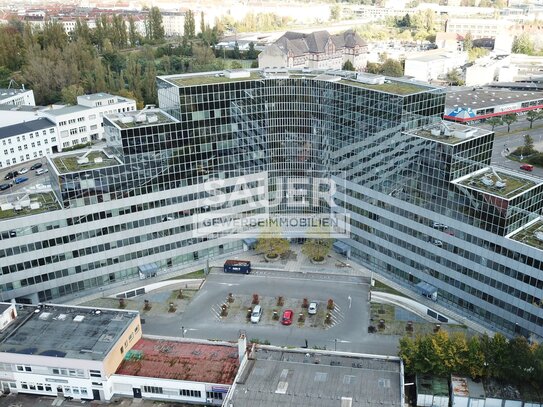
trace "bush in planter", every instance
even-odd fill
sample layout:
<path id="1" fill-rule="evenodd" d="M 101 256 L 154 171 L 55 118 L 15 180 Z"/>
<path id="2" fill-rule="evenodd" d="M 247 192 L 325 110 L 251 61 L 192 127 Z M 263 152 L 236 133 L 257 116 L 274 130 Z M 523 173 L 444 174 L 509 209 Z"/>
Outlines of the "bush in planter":
<path id="1" fill-rule="evenodd" d="M 321 228 L 314 228 L 309 235 L 314 237 L 305 241 L 302 247 L 302 253 L 312 260 L 319 262 L 324 261 L 331 249 L 334 241 L 330 237 L 330 232 Z"/>

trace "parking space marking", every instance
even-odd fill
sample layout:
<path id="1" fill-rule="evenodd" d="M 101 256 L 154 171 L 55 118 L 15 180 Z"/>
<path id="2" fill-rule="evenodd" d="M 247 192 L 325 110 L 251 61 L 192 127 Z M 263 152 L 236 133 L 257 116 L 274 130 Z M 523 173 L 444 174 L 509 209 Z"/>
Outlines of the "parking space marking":
<path id="1" fill-rule="evenodd" d="M 214 316 L 216 320 L 221 321 L 222 319 L 220 313 L 221 315 L 221 309 L 222 303 L 218 303 L 211 306 L 211 311 Z"/>
<path id="2" fill-rule="evenodd" d="M 343 322 L 344 318 L 344 314 L 341 312 L 341 308 L 338 305 L 334 304 L 334 309 L 330 311 L 331 315 L 331 323 L 325 325 L 325 330 L 329 329 Z"/>

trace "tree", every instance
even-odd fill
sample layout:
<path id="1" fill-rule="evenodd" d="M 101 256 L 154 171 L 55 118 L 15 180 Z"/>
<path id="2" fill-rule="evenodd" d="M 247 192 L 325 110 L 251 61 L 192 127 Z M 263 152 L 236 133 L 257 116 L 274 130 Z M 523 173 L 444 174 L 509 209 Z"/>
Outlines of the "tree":
<path id="1" fill-rule="evenodd" d="M 77 103 L 77 96 L 83 95 L 85 93 L 83 88 L 79 85 L 75 84 L 64 88 L 61 90 L 62 102 L 67 103 L 65 104 L 76 105 Z"/>
<path id="2" fill-rule="evenodd" d="M 464 85 L 464 81 L 461 77 L 461 75 L 458 69 L 452 69 L 447 73 L 446 78 L 450 86 L 460 86 Z"/>
<path id="3" fill-rule="evenodd" d="M 467 32 L 465 36 L 463 41 L 463 45 L 464 51 L 465 51 L 469 52 L 473 47 L 473 40 L 471 32 Z"/>
<path id="4" fill-rule="evenodd" d="M 399 77 L 403 75 L 403 68 L 402 64 L 398 61 L 394 59 L 390 59 L 385 60 L 381 66 L 380 71 L 381 74 L 388 76 L 395 77 Z"/>
<path id="5" fill-rule="evenodd" d="M 252 42 L 250 42 L 248 46 L 248 50 L 246 54 L 246 58 L 250 60 L 252 60 L 257 59 L 258 55 L 258 51 L 256 51 L 255 46 L 256 45 Z"/>
<path id="6" fill-rule="evenodd" d="M 479 338 L 474 336 L 470 338 L 467 345 L 468 349 L 468 354 L 466 367 L 466 371 L 472 379 L 476 380 L 483 377 L 485 374 L 485 361 L 484 354 L 482 350 Z"/>
<path id="7" fill-rule="evenodd" d="M 128 24 L 129 22 L 128 29 L 128 38 L 132 47 L 138 46 L 140 42 L 139 35 L 136 28 L 134 18 L 130 15 L 128 18 Z"/>
<path id="8" fill-rule="evenodd" d="M 341 6 L 338 4 L 334 4 L 336 5 L 331 6 L 330 11 L 330 18 L 332 21 L 336 21 L 340 19 L 341 13 Z"/>
<path id="9" fill-rule="evenodd" d="M 532 110 L 527 112 L 526 119 L 527 120 L 530 122 L 530 128 L 531 130 L 533 126 L 533 122 L 537 120 L 543 119 L 543 112 L 535 110 Z"/>
<path id="10" fill-rule="evenodd" d="M 302 253 L 312 260 L 317 261 L 324 261 L 326 257 L 332 248 L 333 243 L 333 239 L 330 238 L 330 231 L 322 227 L 318 226 L 309 231 L 312 238 L 307 239 L 302 246 Z"/>
<path id="11" fill-rule="evenodd" d="M 534 44 L 533 42 L 527 33 L 523 33 L 515 38 L 512 45 L 512 53 L 531 55 L 535 54 L 534 53 Z"/>
<path id="12" fill-rule="evenodd" d="M 207 31 L 205 23 L 204 13 L 205 12 L 201 11 L 200 16 L 200 32 L 202 35 Z"/>
<path id="13" fill-rule="evenodd" d="M 534 141 L 531 135 L 527 134 L 525 134 L 524 137 L 524 155 L 529 155 L 534 153 L 535 152 L 534 145 Z"/>
<path id="14" fill-rule="evenodd" d="M 348 60 L 343 64 L 342 68 L 343 70 L 354 71 L 355 71 L 355 67 L 354 66 L 350 60 Z"/>
<path id="15" fill-rule="evenodd" d="M 185 14 L 184 29 L 184 36 L 190 39 L 195 37 L 195 19 L 192 10 L 188 10 Z"/>
<path id="16" fill-rule="evenodd" d="M 266 254 L 266 257 L 271 259 L 279 257 L 289 250 L 290 244 L 287 239 L 281 237 L 281 229 L 275 221 L 269 220 L 264 227 L 256 244 L 256 251 Z"/>
<path id="17" fill-rule="evenodd" d="M 238 42 L 236 41 L 233 48 L 232 54 L 232 58 L 235 59 L 240 59 L 241 57 L 241 55 L 239 47 Z"/>
<path id="18" fill-rule="evenodd" d="M 508 114 L 504 116 L 503 117 L 503 121 L 507 124 L 508 128 L 508 130 L 506 131 L 510 132 L 510 125 L 518 121 L 518 117 L 517 115 L 513 113 L 514 114 Z"/>
<path id="19" fill-rule="evenodd" d="M 503 124 L 503 122 L 502 118 L 498 116 L 493 116 L 495 117 L 490 117 L 490 118 L 486 120 L 486 123 L 492 126 L 492 131 L 494 131 L 495 127 Z"/>
<path id="20" fill-rule="evenodd" d="M 242 69 L 243 67 L 241 63 L 242 62 L 240 62 L 236 60 L 237 61 L 232 61 L 230 65 L 230 68 L 233 69 Z"/>
<path id="21" fill-rule="evenodd" d="M 149 11 L 148 17 L 146 23 L 147 34 L 147 38 L 153 41 L 160 41 L 164 39 L 165 32 L 164 31 L 162 16 L 159 7 L 152 7 Z"/>

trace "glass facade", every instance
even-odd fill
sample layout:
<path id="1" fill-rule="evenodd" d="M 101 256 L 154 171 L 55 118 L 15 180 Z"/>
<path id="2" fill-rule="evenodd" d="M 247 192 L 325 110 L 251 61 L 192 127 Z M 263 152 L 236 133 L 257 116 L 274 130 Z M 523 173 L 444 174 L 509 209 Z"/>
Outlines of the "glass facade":
<path id="1" fill-rule="evenodd" d="M 542 180 L 489 167 L 494 137 L 490 131 L 441 122 L 445 98 L 444 89 L 388 78 L 379 83 L 364 83 L 348 72 L 249 72 L 245 76 L 222 72 L 158 77 L 157 82 L 161 110 L 144 112 L 158 119 L 107 117 L 104 122 L 107 144 L 103 154 L 118 161 L 115 165 L 64 172 L 56 170 L 54 188 L 64 209 L 36 218 L 0 221 L 3 297 L 43 301 L 139 275 L 139 266 L 151 263 L 165 269 L 242 249 L 242 242 L 225 229 L 210 235 L 195 237 L 193 232 L 201 226 L 197 215 L 215 212 L 201 201 L 206 197 L 204 183 L 219 179 L 231 191 L 241 178 L 258 199 L 267 199 L 259 188 L 267 184 L 269 196 L 273 197 L 280 177 L 329 178 L 338 185 L 334 203 L 351 216 L 350 237 L 344 239 L 354 260 L 410 288 L 423 281 L 438 287 L 438 301 L 505 333 L 543 335 L 543 281 L 542 248 L 508 237 L 536 221 L 543 201 Z M 231 199 L 230 214 L 241 217 L 257 216 L 258 212 L 239 196 Z M 279 213 L 300 213 L 281 196 L 280 204 L 271 209 Z M 326 203 L 321 202 L 309 211 L 320 212 L 330 211 Z"/>

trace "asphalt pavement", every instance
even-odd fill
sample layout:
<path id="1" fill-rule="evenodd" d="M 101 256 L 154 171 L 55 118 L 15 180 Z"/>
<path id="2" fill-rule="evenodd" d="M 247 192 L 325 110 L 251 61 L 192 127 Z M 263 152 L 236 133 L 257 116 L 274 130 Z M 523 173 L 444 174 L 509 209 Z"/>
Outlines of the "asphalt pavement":
<path id="1" fill-rule="evenodd" d="M 41 163 L 45 166 L 45 158 L 41 158 L 26 162 L 16 166 L 11 166 L 7 168 L 0 170 L 0 184 L 6 184 L 10 186 L 10 188 L 2 191 L 0 191 L 0 196 L 24 191 L 30 187 L 34 186 L 37 184 L 48 184 L 48 174 L 36 175 L 35 170 L 30 170 L 31 166 L 36 163 Z M 13 183 L 14 179 L 5 180 L 5 177 L 9 172 L 22 170 L 20 169 L 26 168 L 28 172 L 16 176 L 15 178 L 22 177 L 28 178 L 28 180 L 18 184 Z"/>

